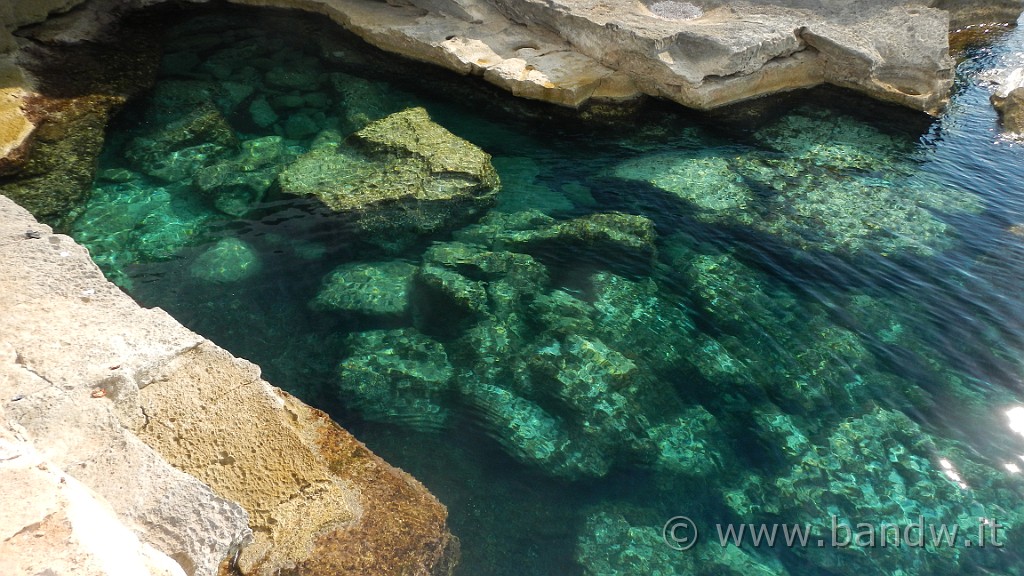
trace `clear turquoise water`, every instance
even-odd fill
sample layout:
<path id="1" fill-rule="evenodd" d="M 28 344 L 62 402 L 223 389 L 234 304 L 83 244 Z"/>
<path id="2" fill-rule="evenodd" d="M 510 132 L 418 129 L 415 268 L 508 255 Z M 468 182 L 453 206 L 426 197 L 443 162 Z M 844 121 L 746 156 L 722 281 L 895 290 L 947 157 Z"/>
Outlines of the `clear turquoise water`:
<path id="1" fill-rule="evenodd" d="M 160 83 L 151 97 L 123 112 L 110 135 L 91 202 L 70 230 L 110 276 L 144 305 L 164 307 L 183 323 L 263 367 L 265 378 L 324 409 L 386 459 L 421 479 L 450 509 L 452 531 L 463 540 L 460 574 L 936 574 L 1024 574 L 1015 527 L 1024 521 L 1024 439 L 1012 427 L 1012 408 L 1024 405 L 1022 354 L 1024 347 L 1024 165 L 1021 145 L 1001 138 L 987 98 L 995 72 L 1024 64 L 1024 34 L 1003 28 L 961 54 L 956 93 L 947 113 L 934 121 L 829 89 L 784 97 L 704 117 L 655 102 L 624 123 L 591 122 L 504 96 L 481 84 L 377 54 L 327 30 L 322 21 L 264 12 L 205 12 L 169 25 Z M 276 175 L 314 147 L 409 106 L 424 106 L 434 121 L 490 153 L 503 185 L 495 206 L 478 222 L 404 242 L 369 241 L 315 205 L 280 193 Z M 986 520 L 1002 523 L 1004 548 L 813 547 L 834 514 L 840 522 L 957 524 L 973 535 Z M 719 547 L 713 526 L 730 522 L 816 525 L 811 547 Z M 549 231 L 608 212 L 642 216 L 656 235 L 597 241 Z M 661 537 L 666 520 L 688 515 L 703 531 L 697 547 L 673 551 Z M 479 300 L 471 307 L 419 280 L 436 267 Z"/>

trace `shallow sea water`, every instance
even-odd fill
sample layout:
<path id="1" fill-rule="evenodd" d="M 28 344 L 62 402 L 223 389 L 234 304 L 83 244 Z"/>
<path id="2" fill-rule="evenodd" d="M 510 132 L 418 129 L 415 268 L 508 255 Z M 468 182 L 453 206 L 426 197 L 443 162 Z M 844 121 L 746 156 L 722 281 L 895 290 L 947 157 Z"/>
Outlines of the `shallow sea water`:
<path id="1" fill-rule="evenodd" d="M 1024 348 L 1024 146 L 1001 137 L 987 97 L 998 72 L 1024 65 L 1023 31 L 998 27 L 961 52 L 954 100 L 943 117 L 932 120 L 833 90 L 789 95 L 703 117 L 653 102 L 625 123 L 591 122 L 505 96 L 479 83 L 378 54 L 335 32 L 324 21 L 272 12 L 208 11 L 177 17 L 168 29 L 160 82 L 151 97 L 122 112 L 111 131 L 92 200 L 70 229 L 109 276 L 144 305 L 162 307 L 192 329 L 262 366 L 265 378 L 326 411 L 388 461 L 412 473 L 449 507 L 451 530 L 463 540 L 460 574 L 935 574 L 1024 574 L 1024 416 L 1022 383 Z M 490 153 L 503 185 L 494 207 L 479 220 L 443 233 L 397 243 L 364 238 L 310 202 L 280 194 L 277 175 L 313 148 L 412 106 L 423 106 L 435 122 Z M 841 524 L 957 525 L 974 539 L 972 546 L 830 546 L 832 519 Z M 808 524 L 811 546 L 718 546 L 716 523 Z M 667 520 L 687 515 L 702 532 L 696 546 L 680 553 L 662 537 Z M 978 547 L 978 526 L 1004 525 L 996 546 Z M 447 279 L 446 290 L 427 289 L 427 277 Z"/>

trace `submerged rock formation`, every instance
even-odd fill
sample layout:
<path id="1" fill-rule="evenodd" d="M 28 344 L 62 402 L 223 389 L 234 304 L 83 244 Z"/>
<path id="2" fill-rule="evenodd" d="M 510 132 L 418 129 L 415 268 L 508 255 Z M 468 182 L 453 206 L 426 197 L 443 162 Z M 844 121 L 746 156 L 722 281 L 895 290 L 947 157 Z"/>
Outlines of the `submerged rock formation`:
<path id="1" fill-rule="evenodd" d="M 107 574 L 111 562 L 139 568 L 133 574 L 212 576 L 226 560 L 244 574 L 274 574 L 285 567 L 299 574 L 445 574 L 450 570 L 455 542 L 446 527 L 446 509 L 416 481 L 382 461 L 327 417 L 261 379 L 258 367 L 237 358 L 185 328 L 160 309 L 143 309 L 103 277 L 83 247 L 39 224 L 22 208 L 0 195 L 0 335 L 0 481 L 4 482 L 0 506 L 15 513 L 0 515 L 0 561 L 4 574 L 34 574 L 66 565 L 69 574 Z"/>
<path id="2" fill-rule="evenodd" d="M 283 192 L 298 196 L 313 196 L 334 212 L 352 216 L 362 237 L 385 246 L 405 244 L 417 236 L 448 230 L 479 215 L 492 205 L 499 188 L 499 180 L 487 153 L 432 121 L 424 108 L 410 108 L 372 123 L 341 143 L 328 142 L 315 147 L 281 172 L 279 180 Z"/>

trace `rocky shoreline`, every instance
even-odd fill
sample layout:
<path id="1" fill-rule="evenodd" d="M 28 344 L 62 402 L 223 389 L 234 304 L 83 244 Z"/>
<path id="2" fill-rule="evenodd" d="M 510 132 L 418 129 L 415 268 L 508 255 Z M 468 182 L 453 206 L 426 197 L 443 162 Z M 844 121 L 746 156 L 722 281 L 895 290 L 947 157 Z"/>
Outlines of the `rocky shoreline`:
<path id="1" fill-rule="evenodd" d="M 0 195 L 0 309 L 0 475 L 5 487 L 0 504 L 14 512 L 0 521 L 0 572 L 34 574 L 44 568 L 65 567 L 68 574 L 112 573 L 110 563 L 132 566 L 133 573 L 208 575 L 228 568 L 244 574 L 270 574 L 287 567 L 303 574 L 447 574 L 454 567 L 458 542 L 447 530 L 445 509 L 417 480 L 385 463 L 323 414 L 260 379 L 259 368 L 191 332 L 159 309 L 145 310 L 104 278 L 83 247 L 37 222 L 25 209 Z M 767 94 L 830 83 L 919 110 L 935 111 L 945 103 L 953 78 L 947 38 L 949 28 L 1018 17 L 1021 3 L 932 2 L 922 5 L 865 0 L 834 11 L 813 0 L 791 2 L 784 8 L 766 2 L 728 3 L 643 2 L 415 0 L 242 0 L 236 3 L 294 8 L 325 14 L 378 48 L 478 77 L 520 96 L 571 107 L 623 103 L 652 95 L 704 110 Z M 0 8 L 0 79 L 0 176 L 39 169 L 31 196 L 45 213 L 55 191 L 88 187 L 108 116 L 130 96 L 116 89 L 97 95 L 41 98 L 36 80 L 23 70 L 12 30 L 75 7 L 79 0 L 17 1 Z M 71 43 L 103 33 L 122 11 L 160 2 L 97 0 L 54 20 L 40 33 L 56 44 Z M 64 145 L 73 149 L 78 170 L 53 178 L 43 156 L 71 163 Z M 423 269 L 418 282 L 444 281 L 439 271 Z M 568 234 L 573 231 L 554 228 L 543 233 Z"/>
<path id="2" fill-rule="evenodd" d="M 85 249 L 66 236 L 55 234 L 10 200 L 0 195 L 0 286 L 5 294 L 0 309 L 0 479 L 5 486 L 0 503 L 8 511 L 0 522 L 0 564 L 5 574 L 35 574 L 43 568 L 65 567 L 61 574 L 112 574 L 110 563 L 139 567 L 133 574 L 215 575 L 223 565 L 244 574 L 273 574 L 286 567 L 303 574 L 448 574 L 454 564 L 458 544 L 446 527 L 446 510 L 418 481 L 382 461 L 323 414 L 261 379 L 259 367 L 235 357 L 184 327 L 160 309 L 144 309 L 103 277 Z M 103 537 L 91 534 L 102 526 Z"/>

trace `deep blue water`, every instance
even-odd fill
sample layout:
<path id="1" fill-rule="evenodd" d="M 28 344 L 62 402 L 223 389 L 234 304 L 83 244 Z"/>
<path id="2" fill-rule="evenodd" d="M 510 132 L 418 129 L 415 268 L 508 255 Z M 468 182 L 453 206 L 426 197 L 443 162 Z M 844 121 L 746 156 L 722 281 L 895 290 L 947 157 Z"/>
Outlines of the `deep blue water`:
<path id="1" fill-rule="evenodd" d="M 1024 65 L 1023 31 L 997 27 L 960 52 L 956 91 L 945 114 L 934 120 L 831 89 L 785 95 L 704 116 L 652 101 L 627 120 L 599 121 L 512 99 L 479 82 L 389 58 L 334 33 L 321 21 L 268 12 L 204 12 L 169 25 L 160 83 L 151 96 L 123 112 L 112 129 L 91 203 L 70 230 L 110 276 L 145 306 L 161 306 L 186 325 L 261 366 L 267 379 L 325 410 L 381 456 L 422 480 L 449 508 L 452 531 L 463 540 L 460 574 L 931 574 L 1024 573 L 1014 527 L 1024 521 L 1024 439 L 1013 427 L 1014 408 L 1024 406 L 1022 351 L 1024 347 L 1024 147 L 1001 136 L 987 96 L 998 73 Z M 370 123 L 413 106 L 423 106 L 435 122 L 490 154 L 503 184 L 495 205 L 479 220 L 395 244 L 359 235 L 350 220 L 329 215 L 314 202 L 282 194 L 278 175 L 323 141 L 338 141 Z M 813 524 L 824 537 L 834 514 L 843 523 L 956 524 L 972 534 L 985 522 L 1005 524 L 1004 547 L 718 547 L 716 522 Z M 641 217 L 655 237 L 597 240 L 544 232 L 610 212 Z M 663 526 L 672 516 L 690 516 L 703 532 L 696 548 L 678 553 L 663 540 Z M 424 288 L 430 267 L 445 269 L 451 282 L 483 293 L 480 306 L 468 311 L 451 293 Z M 342 306 L 311 305 L 340 268 Z M 463 251 L 454 265 L 443 251 Z"/>

